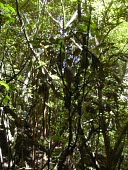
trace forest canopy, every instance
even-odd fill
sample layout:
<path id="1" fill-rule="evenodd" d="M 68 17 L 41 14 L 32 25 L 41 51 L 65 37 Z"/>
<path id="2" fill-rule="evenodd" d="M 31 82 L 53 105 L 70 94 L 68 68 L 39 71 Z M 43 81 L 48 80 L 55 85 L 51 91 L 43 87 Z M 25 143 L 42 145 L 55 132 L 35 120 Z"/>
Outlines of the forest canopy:
<path id="1" fill-rule="evenodd" d="M 22 169 L 45 170 L 127 170 L 128 150 L 128 2 L 125 0 L 120 1 L 118 0 L 54 0 L 2 0 L 0 3 L 0 92 L 0 169 L 17 170 Z"/>

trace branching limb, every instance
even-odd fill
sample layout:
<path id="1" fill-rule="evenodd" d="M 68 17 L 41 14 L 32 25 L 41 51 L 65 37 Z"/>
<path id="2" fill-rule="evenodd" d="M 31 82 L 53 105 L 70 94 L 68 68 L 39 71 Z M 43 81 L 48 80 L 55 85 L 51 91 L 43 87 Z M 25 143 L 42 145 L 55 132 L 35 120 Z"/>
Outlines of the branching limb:
<path id="1" fill-rule="evenodd" d="M 65 11 L 64 4 L 63 0 L 61 0 L 62 9 L 63 17 L 63 33 L 64 35 L 65 22 Z"/>
<path id="2" fill-rule="evenodd" d="M 28 36 L 27 31 L 26 31 L 24 23 L 20 14 L 19 9 L 18 0 L 16 0 L 16 9 L 17 13 L 21 26 L 22 29 L 27 43 L 29 48 L 30 48 L 31 51 L 34 56 L 36 57 L 36 53 L 33 48 L 32 44 L 28 43 L 30 42 Z"/>
<path id="3" fill-rule="evenodd" d="M 54 18 L 50 12 L 49 12 L 47 8 L 45 8 L 46 11 L 53 21 L 57 23 L 60 27 L 62 29 L 63 28 L 60 22 Z"/>

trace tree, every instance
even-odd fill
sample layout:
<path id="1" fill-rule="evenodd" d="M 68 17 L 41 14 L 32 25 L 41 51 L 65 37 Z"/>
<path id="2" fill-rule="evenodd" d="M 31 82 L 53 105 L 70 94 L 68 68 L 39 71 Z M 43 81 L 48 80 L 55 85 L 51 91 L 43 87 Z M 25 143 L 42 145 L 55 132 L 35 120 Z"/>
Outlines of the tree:
<path id="1" fill-rule="evenodd" d="M 127 112 L 127 80 L 125 81 L 127 70 L 127 22 L 127 2 L 113 1 L 83 1 L 77 0 L 44 1 L 39 0 L 29 1 L 23 0 L 19 2 L 10 0 L 8 4 L 4 2 L 0 3 L 1 13 L 0 24 L 1 22 L 1 65 L 0 95 L 1 101 L 0 117 L 1 123 L 0 131 L 1 137 L 0 150 L 1 168 L 8 169 L 30 168 L 35 169 L 55 169 L 53 170 L 74 169 L 81 170 L 88 169 L 105 170 L 127 169 L 127 131 L 128 127 Z"/>

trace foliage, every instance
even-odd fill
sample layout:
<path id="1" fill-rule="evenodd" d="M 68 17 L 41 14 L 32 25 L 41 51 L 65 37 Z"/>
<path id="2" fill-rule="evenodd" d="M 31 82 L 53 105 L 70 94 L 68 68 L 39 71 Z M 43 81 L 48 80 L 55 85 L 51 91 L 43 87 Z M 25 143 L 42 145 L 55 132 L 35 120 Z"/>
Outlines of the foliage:
<path id="1" fill-rule="evenodd" d="M 0 56 L 1 60 L 0 65 L 0 97 L 1 101 L 0 112 L 0 132 L 1 136 L 0 149 L 0 169 L 18 169 L 22 168 L 41 169 L 65 170 L 72 169 L 81 170 L 88 169 L 105 170 L 127 169 L 128 149 L 128 139 L 127 134 L 128 124 L 127 111 L 128 113 L 127 100 L 127 63 L 128 59 L 127 28 L 127 10 L 128 4 L 125 0 L 121 2 L 117 0 L 104 2 L 99 0 L 95 1 L 68 0 L 53 1 L 31 0 L 13 1 L 10 0 L 8 4 L 4 2 L 0 3 L 0 9 L 1 39 L 0 48 L 1 52 Z"/>

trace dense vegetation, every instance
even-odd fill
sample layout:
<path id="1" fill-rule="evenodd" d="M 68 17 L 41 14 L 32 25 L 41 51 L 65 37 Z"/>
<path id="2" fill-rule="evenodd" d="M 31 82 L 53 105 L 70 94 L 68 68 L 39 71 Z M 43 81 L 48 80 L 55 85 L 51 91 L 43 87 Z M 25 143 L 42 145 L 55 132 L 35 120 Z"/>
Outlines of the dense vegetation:
<path id="1" fill-rule="evenodd" d="M 0 150 L 0 169 L 17 170 L 22 169 L 45 170 L 127 170 L 128 162 L 128 89 L 128 68 L 127 64 L 128 60 L 128 2 L 125 0 L 120 1 L 118 0 L 88 0 L 19 0 L 3 0 L 0 4 L 0 52 Z"/>

